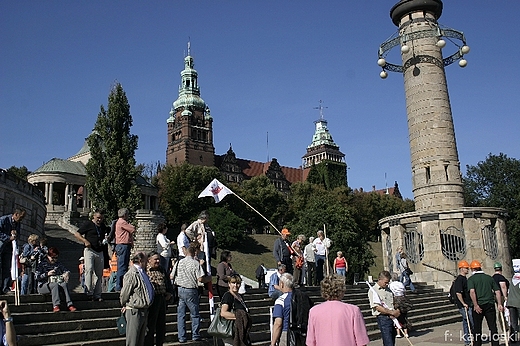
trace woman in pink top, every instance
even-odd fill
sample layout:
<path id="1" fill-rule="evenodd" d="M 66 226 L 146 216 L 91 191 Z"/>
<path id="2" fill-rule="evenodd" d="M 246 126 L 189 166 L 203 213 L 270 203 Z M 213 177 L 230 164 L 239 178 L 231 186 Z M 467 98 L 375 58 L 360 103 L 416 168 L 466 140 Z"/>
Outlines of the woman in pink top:
<path id="1" fill-rule="evenodd" d="M 368 345 L 369 340 L 363 316 L 360 310 L 357 306 L 341 302 L 346 289 L 343 277 L 335 274 L 325 278 L 321 283 L 321 295 L 326 301 L 311 308 L 309 317 L 306 342 L 307 346 L 321 346 L 326 345 L 331 346 L 348 345 L 357 346 Z"/>

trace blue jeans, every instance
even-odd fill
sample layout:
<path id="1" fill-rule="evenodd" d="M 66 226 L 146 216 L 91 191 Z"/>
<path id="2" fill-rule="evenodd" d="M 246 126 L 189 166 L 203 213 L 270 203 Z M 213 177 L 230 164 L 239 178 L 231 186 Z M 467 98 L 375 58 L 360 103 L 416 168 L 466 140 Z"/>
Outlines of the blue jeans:
<path id="1" fill-rule="evenodd" d="M 324 273 L 325 255 L 315 255 L 316 271 L 316 281 L 318 286 L 319 286 L 324 277 Z"/>
<path id="2" fill-rule="evenodd" d="M 130 258 L 131 244 L 116 244 L 115 248 L 117 257 L 117 270 L 116 287 L 116 291 L 121 291 L 123 284 L 123 277 L 128 270 Z"/>
<path id="3" fill-rule="evenodd" d="M 187 336 L 185 323 L 186 317 L 186 306 L 190 312 L 190 316 L 192 324 L 192 340 L 200 339 L 200 325 L 199 302 L 198 288 L 190 288 L 178 287 L 178 291 L 179 299 L 177 311 L 178 317 L 177 316 L 178 337 L 179 341 L 187 341 Z"/>
<path id="4" fill-rule="evenodd" d="M 413 284 L 409 275 L 404 271 L 402 273 L 402 278 L 404 282 L 403 283 L 405 287 L 409 286 L 410 290 L 413 292 L 416 290 Z"/>
<path id="5" fill-rule="evenodd" d="M 473 318 L 472 314 L 473 312 L 471 307 L 468 307 L 467 312 L 466 314 L 466 310 L 463 306 L 462 308 L 459 308 L 459 312 L 461 313 L 462 317 L 463 330 L 464 336 L 463 335 L 465 345 L 470 345 L 471 341 L 470 337 L 471 330 L 473 330 Z M 468 322 L 468 317 L 469 319 L 469 325 Z"/>
<path id="6" fill-rule="evenodd" d="M 384 346 L 394 346 L 395 344 L 396 330 L 394 324 L 392 320 L 389 316 L 385 315 L 379 315 L 378 314 L 377 319 L 378 326 L 381 332 L 383 343 Z"/>
<path id="7" fill-rule="evenodd" d="M 344 268 L 336 268 L 336 274 L 337 274 L 344 277 L 346 276 L 346 269 Z"/>

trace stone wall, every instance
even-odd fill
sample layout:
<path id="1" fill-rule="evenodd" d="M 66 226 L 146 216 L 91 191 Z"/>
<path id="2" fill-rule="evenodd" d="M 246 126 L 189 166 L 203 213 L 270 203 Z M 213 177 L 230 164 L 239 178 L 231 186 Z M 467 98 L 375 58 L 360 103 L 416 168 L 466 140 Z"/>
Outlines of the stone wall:
<path id="1" fill-rule="evenodd" d="M 454 277 L 458 274 L 458 261 L 465 260 L 470 264 L 473 259 L 482 262 L 482 269 L 491 276 L 494 272 L 493 263 L 498 262 L 502 263 L 504 276 L 511 277 L 513 272 L 505 223 L 506 210 L 498 208 L 472 208 L 466 207 L 439 212 L 414 212 L 391 216 L 379 221 L 382 232 L 383 260 L 385 270 L 397 272 L 395 257 L 397 249 L 402 246 L 408 257 L 408 262 L 413 272 L 412 281 L 432 283 L 441 288 L 448 290 Z"/>
<path id="2" fill-rule="evenodd" d="M 26 215 L 22 223 L 19 238 L 19 246 L 26 242 L 29 235 L 33 233 L 40 235 L 44 235 L 44 225 L 46 214 L 45 200 L 43 195 L 39 189 L 25 180 L 19 178 L 0 168 L 0 216 L 4 215 L 11 214 L 15 208 L 22 208 L 26 210 Z"/>

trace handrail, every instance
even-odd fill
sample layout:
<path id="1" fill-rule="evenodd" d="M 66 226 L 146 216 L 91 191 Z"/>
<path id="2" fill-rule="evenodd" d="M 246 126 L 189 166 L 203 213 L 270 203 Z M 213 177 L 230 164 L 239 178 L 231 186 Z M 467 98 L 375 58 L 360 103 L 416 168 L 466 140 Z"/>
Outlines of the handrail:
<path id="1" fill-rule="evenodd" d="M 423 262 L 422 265 L 423 265 L 432 269 L 446 273 L 452 275 L 453 277 L 457 277 L 458 274 L 452 274 L 454 273 L 447 270 L 436 267 Z"/>

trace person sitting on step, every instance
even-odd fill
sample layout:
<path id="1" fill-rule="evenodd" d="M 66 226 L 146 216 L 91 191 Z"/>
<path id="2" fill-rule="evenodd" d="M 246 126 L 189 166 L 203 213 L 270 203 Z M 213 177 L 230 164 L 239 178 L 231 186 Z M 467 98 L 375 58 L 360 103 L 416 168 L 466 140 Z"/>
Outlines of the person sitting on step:
<path id="1" fill-rule="evenodd" d="M 69 311 L 73 312 L 77 310 L 74 306 L 69 294 L 68 283 L 70 276 L 70 272 L 62 263 L 58 261 L 59 251 L 56 247 L 50 247 L 45 258 L 42 259 L 36 270 L 36 280 L 38 283 L 38 293 L 43 294 L 52 294 L 53 312 L 60 312 L 60 289 L 62 290 L 65 296 L 67 306 Z"/>

